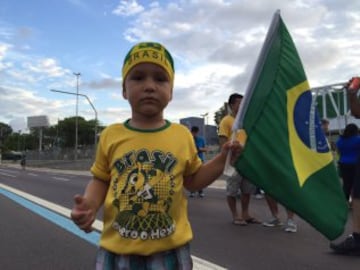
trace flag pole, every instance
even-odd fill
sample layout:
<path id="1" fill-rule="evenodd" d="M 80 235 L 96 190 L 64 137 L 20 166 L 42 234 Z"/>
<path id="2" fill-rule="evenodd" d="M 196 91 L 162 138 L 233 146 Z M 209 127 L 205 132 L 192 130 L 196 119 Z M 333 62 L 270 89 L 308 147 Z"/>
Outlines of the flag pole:
<path id="1" fill-rule="evenodd" d="M 229 177 L 233 175 L 235 171 L 235 169 L 232 165 L 231 167 L 230 160 L 231 156 L 231 152 L 229 149 L 229 153 L 228 151 L 226 159 L 223 173 L 224 175 Z M 233 143 L 235 141 L 236 137 L 236 131 L 233 131 L 232 134 L 231 139 L 231 143 Z"/>
<path id="2" fill-rule="evenodd" d="M 280 19 L 280 10 L 276 10 L 274 14 L 266 37 L 264 43 L 262 47 L 253 72 L 242 102 L 241 102 L 239 110 L 237 113 L 232 129 L 231 144 L 236 138 L 236 133 L 239 128 L 242 128 L 242 124 L 243 118 L 250 101 L 251 94 L 254 90 L 258 77 L 264 65 L 265 57 L 268 52 L 270 45 L 268 45 L 272 43 L 272 37 L 275 30 Z M 227 176 L 232 176 L 235 171 L 234 167 L 230 165 L 231 151 L 229 151 L 226 159 L 223 174 Z"/>

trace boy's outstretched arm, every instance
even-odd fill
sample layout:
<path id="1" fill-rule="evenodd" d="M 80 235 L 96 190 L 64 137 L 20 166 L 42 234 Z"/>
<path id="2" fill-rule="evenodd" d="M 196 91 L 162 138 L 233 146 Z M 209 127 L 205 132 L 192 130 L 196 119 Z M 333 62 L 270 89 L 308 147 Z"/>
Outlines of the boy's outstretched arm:
<path id="1" fill-rule="evenodd" d="M 190 191 L 195 191 L 204 188 L 209 185 L 217 179 L 223 172 L 228 152 L 231 151 L 231 162 L 234 162 L 241 153 L 243 148 L 237 140 L 232 142 L 228 141 L 221 147 L 221 152 L 208 162 L 204 163 L 196 173 L 184 179 L 184 187 Z"/>
<path id="2" fill-rule="evenodd" d="M 76 225 L 81 229 L 88 233 L 92 231 L 92 225 L 95 220 L 97 211 L 103 203 L 108 189 L 108 183 L 94 177 L 88 184 L 83 195 L 78 194 L 74 196 L 74 204 L 73 208 L 71 212 L 71 218 Z"/>

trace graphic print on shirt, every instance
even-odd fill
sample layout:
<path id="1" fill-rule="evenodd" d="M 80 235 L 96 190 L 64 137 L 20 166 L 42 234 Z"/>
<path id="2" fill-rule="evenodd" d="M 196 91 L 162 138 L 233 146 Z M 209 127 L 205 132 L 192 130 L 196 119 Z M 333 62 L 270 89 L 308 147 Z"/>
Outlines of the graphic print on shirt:
<path id="1" fill-rule="evenodd" d="M 122 237 L 131 239 L 154 240 L 166 237 L 172 234 L 175 229 L 175 223 L 169 214 L 169 210 L 172 203 L 172 197 L 175 185 L 173 171 L 177 161 L 171 153 L 165 153 L 161 151 L 156 151 L 150 152 L 146 150 L 141 150 L 137 152 L 133 151 L 126 154 L 115 162 L 114 165 L 118 174 L 116 179 L 113 180 L 111 188 L 113 193 L 114 198 L 112 203 L 117 209 L 118 213 L 114 221 L 112 226 Z"/>

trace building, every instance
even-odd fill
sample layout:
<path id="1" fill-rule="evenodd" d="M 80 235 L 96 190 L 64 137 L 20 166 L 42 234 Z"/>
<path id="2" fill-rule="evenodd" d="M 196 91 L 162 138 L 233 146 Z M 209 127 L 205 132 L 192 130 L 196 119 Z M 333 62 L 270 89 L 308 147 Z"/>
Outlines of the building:
<path id="1" fill-rule="evenodd" d="M 186 117 L 188 118 L 184 118 L 180 119 L 180 124 L 187 126 L 190 130 L 192 126 L 198 126 L 199 128 L 199 135 L 205 138 L 207 145 L 216 145 L 218 144 L 218 140 L 217 127 L 213 125 L 206 125 L 204 119 L 205 118 L 197 117 Z"/>

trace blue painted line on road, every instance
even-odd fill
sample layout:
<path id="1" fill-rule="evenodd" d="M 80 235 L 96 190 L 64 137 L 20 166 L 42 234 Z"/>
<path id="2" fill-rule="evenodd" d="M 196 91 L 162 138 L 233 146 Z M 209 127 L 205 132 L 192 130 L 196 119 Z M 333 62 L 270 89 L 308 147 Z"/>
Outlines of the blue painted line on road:
<path id="1" fill-rule="evenodd" d="M 100 238 L 100 233 L 94 231 L 87 234 L 78 228 L 70 219 L 60 215 L 47 209 L 24 198 L 2 188 L 0 188 L 0 193 L 19 204 L 33 212 L 39 215 L 52 222 L 73 234 L 83 239 L 92 244 L 97 246 Z"/>

